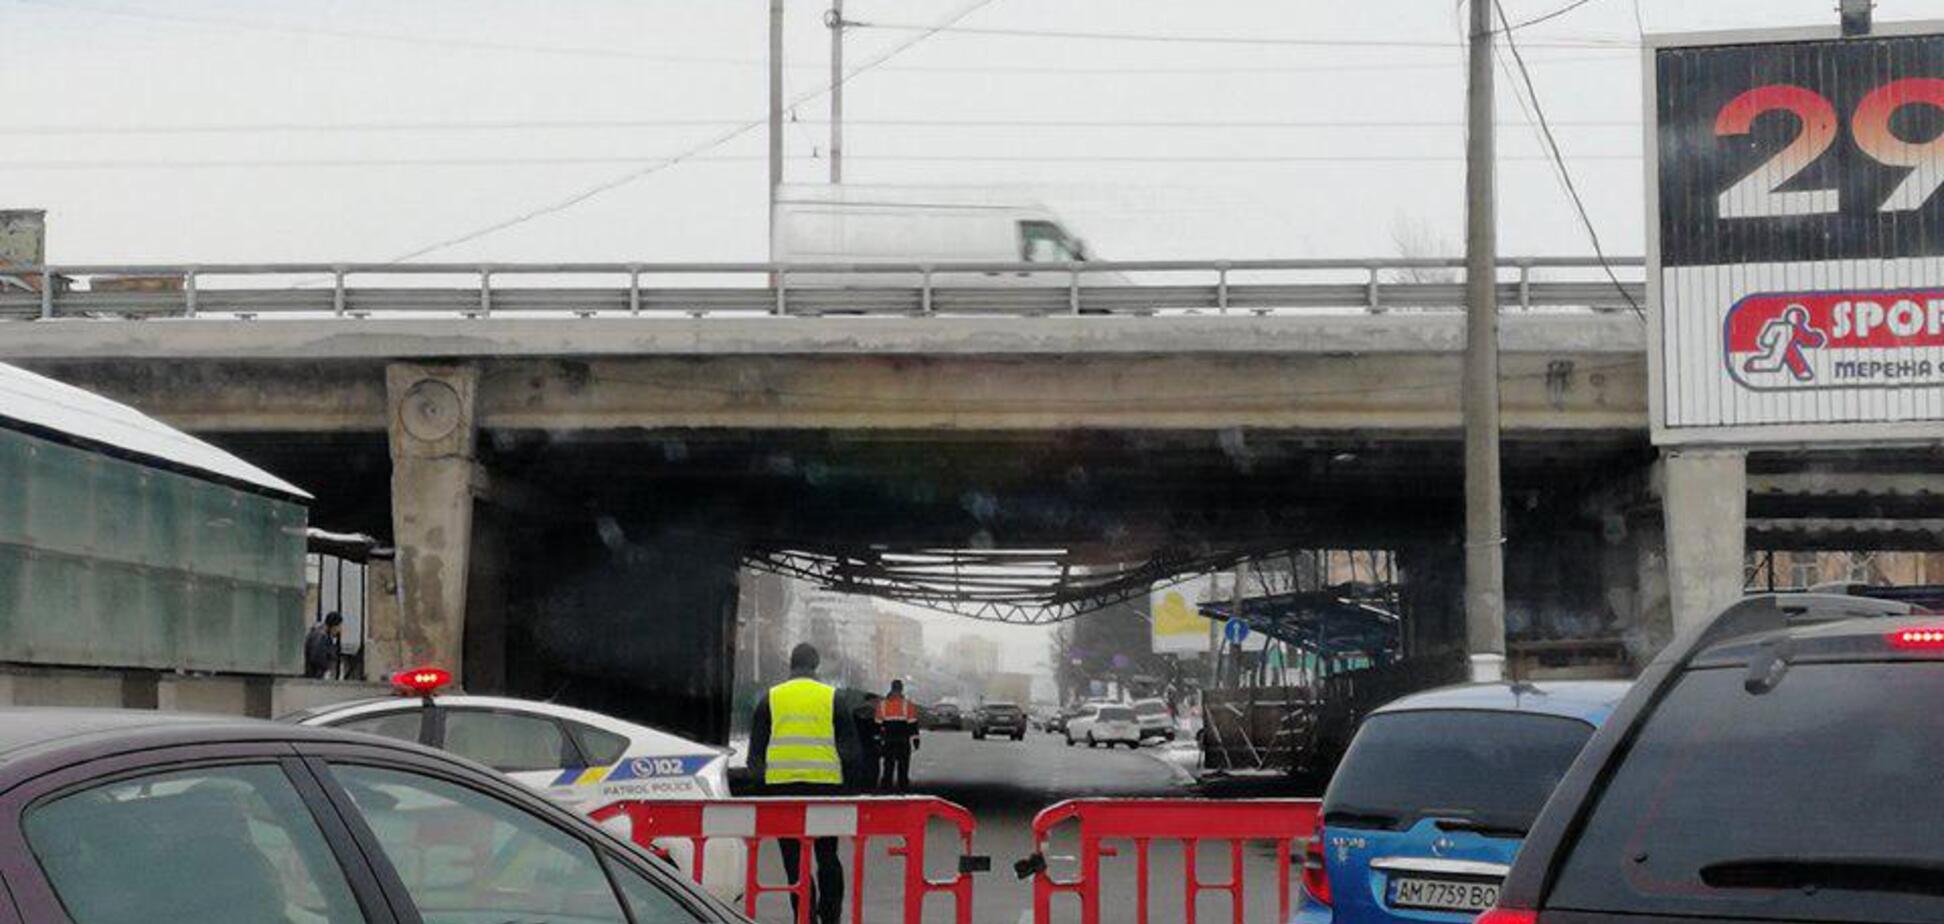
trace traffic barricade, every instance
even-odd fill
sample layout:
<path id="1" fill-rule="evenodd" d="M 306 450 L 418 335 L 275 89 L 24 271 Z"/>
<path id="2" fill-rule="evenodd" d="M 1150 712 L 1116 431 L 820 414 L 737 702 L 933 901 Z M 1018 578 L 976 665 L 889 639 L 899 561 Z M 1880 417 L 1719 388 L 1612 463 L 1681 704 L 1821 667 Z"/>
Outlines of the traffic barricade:
<path id="1" fill-rule="evenodd" d="M 703 881 L 709 840 L 733 838 L 746 844 L 743 913 L 754 918 L 758 899 L 768 893 L 794 896 L 798 924 L 810 924 L 813 840 L 827 836 L 852 839 L 846 886 L 851 924 L 862 924 L 867 850 L 874 842 L 887 842 L 887 853 L 902 858 L 902 924 L 920 924 L 927 896 L 940 893 L 953 895 L 955 924 L 971 924 L 973 887 L 971 873 L 986 868 L 987 859 L 971 855 L 975 821 L 969 810 L 941 798 L 917 797 L 800 798 L 747 798 L 716 800 L 641 800 L 618 802 L 590 814 L 597 823 L 625 816 L 630 824 L 629 836 L 637 844 L 666 857 L 655 841 L 687 841 L 693 848 L 692 878 Z M 926 866 L 926 832 L 934 819 L 955 827 L 960 849 L 953 877 L 942 880 L 931 879 Z M 764 883 L 759 873 L 759 853 L 767 842 L 796 842 L 803 858 L 796 881 L 780 884 Z"/>
<path id="2" fill-rule="evenodd" d="M 1019 864 L 1019 873 L 1032 876 L 1035 924 L 1052 923 L 1052 897 L 1057 893 L 1074 895 L 1079 903 L 1082 924 L 1099 924 L 1101 917 L 1101 858 L 1119 856 L 1119 848 L 1103 841 L 1131 841 L 1135 850 L 1136 924 L 1150 922 L 1150 849 L 1155 841 L 1180 843 L 1182 852 L 1185 924 L 1197 921 L 1197 898 L 1206 891 L 1229 893 L 1232 923 L 1241 924 L 1244 918 L 1245 880 L 1244 845 L 1251 842 L 1270 842 L 1275 852 L 1275 885 L 1278 891 L 1278 923 L 1290 917 L 1291 865 L 1298 843 L 1315 835 L 1320 801 L 1312 799 L 1216 800 L 1178 799 L 1086 799 L 1061 802 L 1039 813 L 1032 824 L 1035 854 Z M 1055 827 L 1076 823 L 1079 847 L 1077 872 L 1071 880 L 1054 879 L 1044 859 Z M 1228 843 L 1231 874 L 1226 881 L 1207 882 L 1196 872 L 1198 846 L 1209 841 Z"/>

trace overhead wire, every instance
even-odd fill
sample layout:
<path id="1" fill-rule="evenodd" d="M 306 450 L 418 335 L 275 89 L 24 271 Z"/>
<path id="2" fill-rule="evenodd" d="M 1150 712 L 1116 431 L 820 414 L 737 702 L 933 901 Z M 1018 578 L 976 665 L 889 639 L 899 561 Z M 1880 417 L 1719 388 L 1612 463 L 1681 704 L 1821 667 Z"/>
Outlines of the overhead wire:
<path id="1" fill-rule="evenodd" d="M 1580 220 L 1587 233 L 1596 257 L 1616 290 L 1626 301 L 1640 321 L 1647 320 L 1644 309 L 1622 284 L 1606 253 L 1597 228 L 1592 220 L 1548 121 L 1534 83 L 1522 57 L 1514 31 L 1508 28 L 1502 33 L 1533 107 L 1533 114 L 1543 135 L 1546 147 L 1558 169 Z M 1490 0 L 1502 23 L 1509 25 L 1509 19 L 1500 0 Z"/>
<path id="2" fill-rule="evenodd" d="M 743 124 L 742 119 L 630 118 L 626 119 L 440 120 L 387 122 L 299 122 L 154 124 L 48 123 L 0 125 L 0 137 L 316 133 L 471 132 L 555 130 L 613 130 L 735 126 Z M 1097 129 L 1127 128 L 1170 129 L 1423 128 L 1463 128 L 1463 119 L 1382 120 L 1376 119 L 1046 119 L 893 117 L 889 118 L 846 118 L 846 127 Z M 1641 121 L 1629 119 L 1556 121 L 1555 127 L 1639 129 Z M 826 125 L 828 117 L 792 117 L 791 122 L 801 125 Z"/>
<path id="3" fill-rule="evenodd" d="M 171 24 L 209 27 L 301 38 L 315 37 L 473 51 L 532 54 L 683 64 L 707 64 L 763 67 L 766 63 L 759 59 L 685 54 L 668 54 L 633 51 L 614 46 L 570 46 L 542 45 L 359 29 L 305 26 L 212 16 L 161 12 L 47 0 L 13 0 L 19 3 L 48 9 Z"/>
<path id="4" fill-rule="evenodd" d="M 1564 6 L 1547 13 L 1527 19 L 1516 24 L 1506 25 L 1501 31 L 1507 33 L 1527 28 L 1564 16 L 1595 1 L 1593 0 L 1573 0 Z"/>
<path id="5" fill-rule="evenodd" d="M 306 169 L 340 167 L 479 167 L 641 165 L 630 180 L 679 163 L 747 163 L 765 161 L 766 155 L 681 155 L 660 158 L 633 156 L 530 156 L 387 158 L 200 159 L 0 160 L 0 171 L 60 171 L 170 169 Z M 1176 155 L 846 154 L 846 160 L 892 163 L 1097 164 L 1311 164 L 1464 163 L 1463 154 L 1283 155 Z M 523 213 L 525 220 L 558 211 L 626 182 L 611 179 L 549 209 Z M 386 262 L 398 262 L 476 238 L 520 221 L 510 218 L 489 228 L 423 248 L 408 256 Z M 1642 155 L 1635 153 L 1575 155 L 1582 161 L 1638 161 Z M 1551 163 L 1553 154 L 1500 156 L 1501 161 Z M 817 161 L 823 158 L 813 155 L 790 155 L 789 161 Z"/>
<path id="6" fill-rule="evenodd" d="M 670 158 L 654 162 L 618 175 L 559 199 L 478 228 L 409 250 L 387 261 L 394 263 L 403 262 L 483 238 L 510 228 L 569 209 L 591 199 L 711 151 L 767 124 L 767 116 L 749 121 L 717 135 Z M 990 4 L 995 0 L 972 0 L 931 31 L 923 32 L 882 52 L 838 78 L 833 85 L 810 91 L 789 102 L 786 108 L 813 100 L 878 67 L 950 26 Z"/>
<path id="7" fill-rule="evenodd" d="M 1229 45 L 1277 47 L 1414 48 L 1453 49 L 1451 43 L 1431 40 L 1388 39 L 1312 38 L 1230 35 L 1196 35 L 982 27 L 962 27 L 952 26 L 936 30 L 951 34 L 981 36 L 1117 41 L 1135 43 Z M 1616 39 L 1556 39 L 1538 43 L 1531 43 L 1531 47 L 1588 49 L 1633 47 L 1633 42 Z M 858 28 L 898 31 L 922 30 L 930 27 L 912 24 L 861 21 L 854 24 Z"/>

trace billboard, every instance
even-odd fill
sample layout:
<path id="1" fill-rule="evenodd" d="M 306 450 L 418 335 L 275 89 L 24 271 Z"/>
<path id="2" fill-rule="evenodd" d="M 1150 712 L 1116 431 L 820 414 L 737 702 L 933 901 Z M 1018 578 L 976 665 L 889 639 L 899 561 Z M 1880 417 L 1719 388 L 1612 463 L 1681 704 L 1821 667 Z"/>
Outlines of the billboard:
<path id="1" fill-rule="evenodd" d="M 1151 590 L 1149 611 L 1153 652 L 1159 654 L 1198 654 L 1210 651 L 1211 622 L 1199 615 L 1199 606 L 1217 598 L 1216 575 L 1204 574 L 1175 583 L 1158 585 Z"/>
<path id="2" fill-rule="evenodd" d="M 1655 37 L 1646 51 L 1648 264 L 1652 320 L 1650 347 L 1654 438 L 1657 443 L 1782 442 L 1936 438 L 1944 421 L 1944 112 L 1944 25 L 1886 26 L 1871 36 L 1843 38 L 1831 30 Z"/>

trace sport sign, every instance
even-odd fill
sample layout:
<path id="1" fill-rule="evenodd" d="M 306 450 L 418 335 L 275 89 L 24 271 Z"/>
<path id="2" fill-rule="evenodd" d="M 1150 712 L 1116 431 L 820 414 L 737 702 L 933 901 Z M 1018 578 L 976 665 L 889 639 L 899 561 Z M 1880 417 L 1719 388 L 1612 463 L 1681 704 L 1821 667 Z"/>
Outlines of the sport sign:
<path id="1" fill-rule="evenodd" d="M 1655 311 L 1652 338 L 1654 436 L 1657 442 L 1782 442 L 1936 438 L 1944 421 L 1944 41 L 1939 27 L 1890 26 L 1866 37 L 1843 38 L 1829 32 L 1733 33 L 1657 39 L 1648 49 L 1649 279 Z"/>

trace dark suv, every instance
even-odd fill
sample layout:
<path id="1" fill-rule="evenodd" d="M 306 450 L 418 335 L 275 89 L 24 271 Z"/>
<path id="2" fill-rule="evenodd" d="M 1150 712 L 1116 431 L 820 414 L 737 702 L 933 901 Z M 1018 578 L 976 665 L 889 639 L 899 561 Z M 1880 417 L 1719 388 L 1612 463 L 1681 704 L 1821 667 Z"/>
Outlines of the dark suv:
<path id="1" fill-rule="evenodd" d="M 1865 922 L 1891 924 L 1944 921 L 1944 803 L 1937 796 L 1944 773 L 1944 618 L 1900 601 L 1817 594 L 1779 594 L 1747 598 L 1660 654 L 1585 749 L 1538 818 L 1506 881 L 1498 907 L 1479 919 L 1480 924 L 1661 924 L 1672 922 Z"/>
<path id="2" fill-rule="evenodd" d="M 983 705 L 974 712 L 970 727 L 974 739 L 981 740 L 988 736 L 1004 736 L 1018 741 L 1024 738 L 1028 719 L 1021 707 L 1013 703 L 995 702 Z"/>

